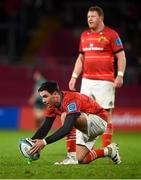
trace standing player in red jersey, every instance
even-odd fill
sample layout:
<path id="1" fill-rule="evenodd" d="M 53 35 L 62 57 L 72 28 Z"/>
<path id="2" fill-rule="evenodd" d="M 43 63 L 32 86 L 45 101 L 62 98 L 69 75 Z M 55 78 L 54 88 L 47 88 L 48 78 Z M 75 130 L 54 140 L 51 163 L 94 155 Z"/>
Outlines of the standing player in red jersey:
<path id="1" fill-rule="evenodd" d="M 103 148 L 112 142 L 112 135 L 113 131 L 112 124 L 112 109 L 114 108 L 115 92 L 115 88 L 120 88 L 123 84 L 123 78 L 125 70 L 126 64 L 126 59 L 125 54 L 121 40 L 117 32 L 114 30 L 104 25 L 104 12 L 99 6 L 94 6 L 89 8 L 87 15 L 87 21 L 89 29 L 85 31 L 81 35 L 80 39 L 79 54 L 76 60 L 75 66 L 69 84 L 69 88 L 74 91 L 77 79 L 82 72 L 81 93 L 85 94 L 95 99 L 108 113 L 108 122 L 107 129 L 102 137 L 102 142 Z M 117 59 L 117 74 L 115 78 L 114 65 L 114 60 Z"/>
<path id="2" fill-rule="evenodd" d="M 46 106 L 46 119 L 44 123 L 40 129 L 36 132 L 32 138 L 35 143 L 29 153 L 33 154 L 39 151 L 47 145 L 55 142 L 69 134 L 74 126 L 78 131 L 77 136 L 77 140 L 76 145 L 77 143 L 76 153 L 77 159 L 77 163 L 83 164 L 87 164 L 96 159 L 103 157 L 109 157 L 116 164 L 120 164 L 121 162 L 118 150 L 117 144 L 113 143 L 101 149 L 93 149 L 93 145 L 94 145 L 98 136 L 102 134 L 105 130 L 107 125 L 107 113 L 96 101 L 85 95 L 77 92 L 65 91 L 60 91 L 57 83 L 53 81 L 48 81 L 43 83 L 39 89 L 39 93 L 42 98 L 43 102 Z M 45 138 L 49 131 L 55 119 L 56 115 L 60 115 L 63 122 L 63 125 L 55 132 L 51 135 Z"/>

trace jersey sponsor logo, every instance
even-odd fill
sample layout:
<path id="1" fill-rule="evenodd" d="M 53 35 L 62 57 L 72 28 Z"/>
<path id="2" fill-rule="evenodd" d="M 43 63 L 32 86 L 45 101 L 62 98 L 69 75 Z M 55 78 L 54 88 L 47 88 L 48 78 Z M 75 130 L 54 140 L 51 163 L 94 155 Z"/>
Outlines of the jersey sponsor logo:
<path id="1" fill-rule="evenodd" d="M 87 47 L 82 49 L 84 50 L 82 51 L 90 51 L 94 50 L 99 51 L 103 51 L 104 49 L 105 48 L 97 47 Z"/>
<path id="2" fill-rule="evenodd" d="M 117 46 L 121 46 L 122 44 L 120 37 L 119 39 L 118 37 L 115 41 Z"/>
<path id="3" fill-rule="evenodd" d="M 73 112 L 77 110 L 76 105 L 76 103 L 74 102 L 72 103 L 71 103 L 67 106 L 68 112 Z"/>
<path id="4" fill-rule="evenodd" d="M 101 42 L 105 41 L 106 38 L 102 36 L 102 37 L 99 38 L 99 42 Z"/>

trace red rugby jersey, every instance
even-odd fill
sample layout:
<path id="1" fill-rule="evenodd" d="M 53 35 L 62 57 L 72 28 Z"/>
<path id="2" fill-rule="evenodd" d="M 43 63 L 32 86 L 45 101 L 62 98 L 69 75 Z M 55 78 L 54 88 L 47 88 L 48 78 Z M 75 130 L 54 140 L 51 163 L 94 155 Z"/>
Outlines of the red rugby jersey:
<path id="1" fill-rule="evenodd" d="M 87 113 L 94 114 L 100 117 L 106 121 L 107 121 L 107 112 L 101 107 L 100 106 L 96 101 L 85 95 L 78 93 L 79 92 L 62 91 L 63 96 L 62 101 L 62 103 L 60 108 L 56 108 L 55 106 L 46 109 L 46 116 L 51 117 L 55 117 L 57 115 L 61 115 L 61 113 L 66 112 L 68 114 L 74 113 L 77 112 L 82 112 Z"/>
<path id="2" fill-rule="evenodd" d="M 80 41 L 79 52 L 84 54 L 84 61 L 83 63 L 84 67 L 83 76 L 84 78 L 100 80 L 104 80 L 113 81 L 114 79 L 114 55 L 115 53 L 120 51 L 123 50 L 123 46 L 118 34 L 117 33 L 117 32 L 108 27 L 105 27 L 103 31 L 95 33 L 96 32 L 92 32 L 89 30 L 84 31 L 81 35 Z"/>

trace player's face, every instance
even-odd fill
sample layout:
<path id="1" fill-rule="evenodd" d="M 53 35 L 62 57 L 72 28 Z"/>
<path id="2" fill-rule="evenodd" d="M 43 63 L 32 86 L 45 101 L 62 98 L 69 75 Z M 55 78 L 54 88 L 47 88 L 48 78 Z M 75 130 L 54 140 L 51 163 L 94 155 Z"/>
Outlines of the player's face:
<path id="1" fill-rule="evenodd" d="M 51 107 L 49 106 L 53 105 L 51 98 L 52 98 L 51 94 L 47 91 L 43 91 L 39 92 L 39 93 L 42 98 L 43 103 L 48 106 Z"/>
<path id="2" fill-rule="evenodd" d="M 47 91 L 41 91 L 43 92 L 39 92 L 39 93 L 42 98 L 43 103 L 46 105 L 48 106 L 46 107 L 50 107 L 54 105 L 57 106 L 61 105 L 60 104 L 60 100 L 59 95 L 57 92 L 55 92 L 52 94 L 51 94 Z"/>
<path id="3" fill-rule="evenodd" d="M 87 18 L 87 22 L 90 29 L 97 30 L 98 29 L 100 24 L 103 20 L 104 19 L 100 16 L 99 15 L 97 12 L 98 11 L 88 11 Z"/>

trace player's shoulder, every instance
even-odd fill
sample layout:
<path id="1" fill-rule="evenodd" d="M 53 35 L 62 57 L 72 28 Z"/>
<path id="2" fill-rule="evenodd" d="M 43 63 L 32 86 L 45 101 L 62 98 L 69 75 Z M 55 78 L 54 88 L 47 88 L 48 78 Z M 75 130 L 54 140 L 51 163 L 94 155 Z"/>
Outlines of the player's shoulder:
<path id="1" fill-rule="evenodd" d="M 104 32 L 104 33 L 111 34 L 117 34 L 117 31 L 114 29 L 110 27 L 106 26 L 105 25 Z"/>
<path id="2" fill-rule="evenodd" d="M 79 92 L 75 91 L 62 91 L 63 95 L 63 99 L 64 101 L 68 101 L 73 100 L 79 98 L 80 94 Z"/>
<path id="3" fill-rule="evenodd" d="M 75 91 L 62 91 L 64 97 L 67 96 L 71 96 L 69 97 L 74 96 L 79 94 L 79 93 Z"/>

